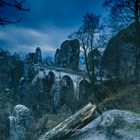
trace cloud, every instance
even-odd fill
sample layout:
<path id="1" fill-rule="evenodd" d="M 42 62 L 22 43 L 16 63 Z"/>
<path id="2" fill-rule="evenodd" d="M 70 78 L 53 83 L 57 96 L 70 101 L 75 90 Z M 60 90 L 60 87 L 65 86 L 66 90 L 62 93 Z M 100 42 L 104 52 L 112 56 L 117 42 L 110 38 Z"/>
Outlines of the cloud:
<path id="1" fill-rule="evenodd" d="M 7 49 L 11 51 L 12 52 L 18 52 L 22 51 L 26 53 L 34 51 L 36 47 L 40 47 L 43 53 L 47 54 L 48 55 L 54 55 L 56 48 L 60 47 L 61 43 L 65 40 L 70 33 L 78 29 L 79 27 L 82 23 L 82 19 L 83 15 L 87 12 L 94 12 L 98 14 L 102 13 L 102 10 L 101 5 L 103 1 L 103 0 L 96 1 L 92 0 L 60 0 L 62 1 L 54 0 L 29 0 L 31 1 L 27 1 L 27 7 L 28 7 L 32 8 L 30 12 L 23 12 L 19 14 L 22 16 L 22 20 L 19 24 L 9 25 L 4 28 L 0 26 L 0 48 Z M 17 13 L 17 11 L 15 11 L 15 16 Z"/>
<path id="2" fill-rule="evenodd" d="M 43 30 L 36 29 L 24 27 L 19 27 L 14 25 L 7 28 L 7 27 L 1 30 L 0 31 L 0 40 L 1 48 L 10 50 L 12 52 L 22 52 L 26 53 L 34 51 L 36 47 L 40 47 L 43 53 L 50 55 L 54 55 L 56 48 L 60 47 L 61 43 L 66 39 L 68 34 L 70 33 L 73 28 L 68 29 L 63 28 L 49 27 Z"/>
<path id="3" fill-rule="evenodd" d="M 27 14 L 26 12 L 23 16 L 23 18 L 25 22 L 24 24 L 27 24 L 27 26 L 31 25 L 33 27 L 45 26 L 46 25 L 52 24 L 56 26 L 63 27 L 71 27 L 74 25 L 78 25 L 82 22 L 82 18 L 85 13 L 89 12 L 93 12 L 97 14 L 101 14 L 103 10 L 102 5 L 102 4 L 104 0 L 97 0 L 99 1 L 93 0 L 35 0 L 32 0 L 28 1 L 29 6 L 31 9 L 31 11 Z M 29 21 L 30 23 L 30 24 L 28 23 Z"/>

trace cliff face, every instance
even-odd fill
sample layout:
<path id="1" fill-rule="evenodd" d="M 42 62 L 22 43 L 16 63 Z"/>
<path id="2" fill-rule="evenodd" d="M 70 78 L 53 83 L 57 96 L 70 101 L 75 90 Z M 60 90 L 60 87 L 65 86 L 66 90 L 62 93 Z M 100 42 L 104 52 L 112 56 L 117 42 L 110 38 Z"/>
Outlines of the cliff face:
<path id="1" fill-rule="evenodd" d="M 55 60 L 54 58 L 55 65 L 63 68 L 67 68 L 74 69 L 74 70 L 79 68 L 79 58 L 80 48 L 79 41 L 77 40 L 67 40 L 63 42 L 60 48 L 61 49 L 57 49 L 55 55 Z"/>
<path id="2" fill-rule="evenodd" d="M 110 40 L 107 46 L 103 55 L 102 64 L 102 69 L 105 74 L 112 77 L 113 76 L 123 79 L 132 79 L 135 77 L 136 57 L 136 47 L 137 49 L 140 45 L 140 44 L 137 39 L 135 26 L 136 25 L 132 24 L 130 26 L 125 29 L 121 30 L 117 35 Z M 140 57 L 139 55 L 138 61 L 140 61 Z"/>

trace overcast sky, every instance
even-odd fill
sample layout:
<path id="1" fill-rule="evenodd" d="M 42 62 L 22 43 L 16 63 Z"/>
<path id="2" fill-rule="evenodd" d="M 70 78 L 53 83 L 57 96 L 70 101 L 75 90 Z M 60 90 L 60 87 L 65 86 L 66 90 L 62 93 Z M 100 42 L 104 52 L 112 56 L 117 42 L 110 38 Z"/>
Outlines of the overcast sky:
<path id="1" fill-rule="evenodd" d="M 21 51 L 26 52 L 30 52 L 35 51 L 35 48 L 39 46 L 44 53 L 49 55 L 54 55 L 56 48 L 60 47 L 61 43 L 65 40 L 66 40 L 68 35 L 75 30 L 79 29 L 78 28 L 82 23 L 82 18 L 87 12 L 94 13 L 98 15 L 103 15 L 104 11 L 102 6 L 103 0 L 27 0 L 27 7 L 31 8 L 30 12 L 21 12 L 13 11 L 11 15 L 18 16 L 22 17 L 22 21 L 20 23 L 16 24 L 8 25 L 4 27 L 0 27 L 0 48 L 10 50 L 8 51 L 15 52 L 19 52 Z"/>

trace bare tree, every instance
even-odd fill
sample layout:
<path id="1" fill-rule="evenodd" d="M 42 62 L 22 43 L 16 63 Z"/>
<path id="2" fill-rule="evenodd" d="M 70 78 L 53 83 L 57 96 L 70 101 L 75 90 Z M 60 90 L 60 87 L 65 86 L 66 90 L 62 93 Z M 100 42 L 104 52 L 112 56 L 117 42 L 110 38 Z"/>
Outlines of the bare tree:
<path id="1" fill-rule="evenodd" d="M 118 19 L 124 22 L 125 21 L 129 21 L 137 23 L 139 23 L 140 17 L 140 0 L 105 0 L 104 4 L 102 5 L 109 8 L 111 13 L 112 18 L 117 19 Z"/>
<path id="2" fill-rule="evenodd" d="M 108 41 L 112 38 L 113 34 L 112 28 L 109 27 L 104 25 L 100 25 L 98 29 L 97 34 L 95 34 L 95 44 L 94 42 L 95 46 L 98 46 L 98 48 L 105 48 L 107 45 Z"/>
<path id="3" fill-rule="evenodd" d="M 7 10 L 7 9 L 12 8 L 10 9 L 15 9 L 21 11 L 29 11 L 30 9 L 29 8 L 25 8 L 24 3 L 25 5 L 26 0 L 0 0 L 0 6 L 1 10 L 0 17 L 0 25 L 5 25 L 13 23 L 16 23 L 20 21 L 22 19 L 20 18 L 14 17 L 17 19 L 13 19 L 8 16 L 4 15 Z"/>
<path id="4" fill-rule="evenodd" d="M 99 93 L 94 80 L 95 78 L 95 76 L 93 72 L 91 74 L 88 61 L 88 53 L 94 49 L 93 43 L 94 35 L 99 24 L 99 20 L 100 16 L 95 15 L 91 13 L 87 13 L 83 18 L 83 25 L 78 29 L 79 30 L 72 33 L 68 36 L 68 38 L 73 39 L 78 39 L 80 43 L 81 49 L 82 54 L 83 52 L 85 64 L 87 73 L 91 84 L 92 88 L 97 96 L 98 92 Z"/>

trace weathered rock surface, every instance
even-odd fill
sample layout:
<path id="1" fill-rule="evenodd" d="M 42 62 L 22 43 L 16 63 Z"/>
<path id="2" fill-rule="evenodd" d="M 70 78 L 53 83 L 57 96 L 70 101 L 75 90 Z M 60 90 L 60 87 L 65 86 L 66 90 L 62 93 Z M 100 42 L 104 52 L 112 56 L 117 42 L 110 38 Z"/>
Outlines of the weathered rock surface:
<path id="1" fill-rule="evenodd" d="M 49 131 L 48 131 L 44 134 L 40 136 L 38 140 L 63 140 L 67 138 L 72 135 L 75 131 L 76 130 L 81 128 L 85 126 L 92 120 L 97 117 L 96 106 L 91 104 L 90 102 L 89 104 L 85 106 L 73 115 L 65 120 L 61 123 Z"/>
<path id="2" fill-rule="evenodd" d="M 27 137 L 29 128 L 33 125 L 34 121 L 34 116 L 32 111 L 23 105 L 16 105 L 14 108 L 13 116 L 8 117 L 10 118 L 10 140 L 25 140 L 29 139 Z"/>
<path id="3" fill-rule="evenodd" d="M 140 138 L 140 116 L 139 114 L 135 114 L 131 112 L 124 111 L 118 110 L 111 110 L 104 113 L 96 119 L 94 120 L 81 130 L 77 130 L 78 132 L 76 133 L 70 138 L 67 140 L 139 140 Z"/>
<path id="4" fill-rule="evenodd" d="M 114 77 L 114 76 L 121 79 L 134 79 L 135 75 L 136 59 L 136 46 L 140 45 L 138 39 L 137 41 L 136 30 L 134 24 L 129 25 L 127 28 L 120 31 L 116 36 L 111 39 L 110 40 L 107 46 L 103 55 L 102 64 L 101 63 L 103 72 L 104 73 L 109 76 Z M 138 61 L 140 61 L 140 56 L 138 53 L 139 57 Z"/>
<path id="5" fill-rule="evenodd" d="M 61 49 L 57 49 L 55 55 L 55 60 L 54 58 L 55 65 L 63 68 L 78 69 L 79 67 L 79 57 L 80 49 L 80 45 L 78 40 L 67 40 L 63 42 L 60 48 Z"/>

